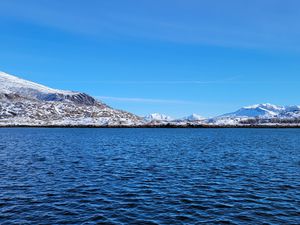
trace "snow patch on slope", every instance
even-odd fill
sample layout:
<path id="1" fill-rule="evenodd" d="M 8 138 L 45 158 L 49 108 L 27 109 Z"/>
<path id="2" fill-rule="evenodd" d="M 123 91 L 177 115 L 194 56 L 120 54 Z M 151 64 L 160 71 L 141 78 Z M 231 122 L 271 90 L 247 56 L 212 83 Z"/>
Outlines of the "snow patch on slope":
<path id="1" fill-rule="evenodd" d="M 78 92 L 68 91 L 64 91 L 47 87 L 30 81 L 25 80 L 9 74 L 2 72 L 0 72 L 0 88 L 1 92 L 4 92 L 8 94 L 13 93 L 19 92 L 23 94 L 27 94 L 29 95 L 34 92 L 36 93 L 39 92 L 47 94 L 56 94 L 71 95 L 78 94 Z"/>
<path id="2" fill-rule="evenodd" d="M 2 72 L 0 72 L 0 93 L 5 94 L 16 94 L 23 97 L 28 98 L 39 100 L 48 101 L 72 102 L 77 104 L 92 105 L 96 104 L 98 102 L 94 98 L 84 93 L 69 91 L 65 91 L 51 88 L 29 81 L 25 80 L 9 74 Z"/>

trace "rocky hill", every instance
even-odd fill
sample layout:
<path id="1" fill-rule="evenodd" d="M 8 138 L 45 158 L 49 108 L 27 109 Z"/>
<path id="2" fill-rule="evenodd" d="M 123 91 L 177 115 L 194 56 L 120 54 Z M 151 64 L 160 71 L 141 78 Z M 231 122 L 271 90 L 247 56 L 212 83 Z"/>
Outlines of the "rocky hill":
<path id="1" fill-rule="evenodd" d="M 116 110 L 88 95 L 84 93 L 58 90 L 54 89 L 38 84 L 1 72 L 0 75 L 0 126 L 17 126 L 15 125 L 33 126 L 39 125 L 40 126 L 76 126 L 80 125 L 85 126 L 124 126 L 141 123 L 142 119 L 136 115 L 120 110 Z"/>

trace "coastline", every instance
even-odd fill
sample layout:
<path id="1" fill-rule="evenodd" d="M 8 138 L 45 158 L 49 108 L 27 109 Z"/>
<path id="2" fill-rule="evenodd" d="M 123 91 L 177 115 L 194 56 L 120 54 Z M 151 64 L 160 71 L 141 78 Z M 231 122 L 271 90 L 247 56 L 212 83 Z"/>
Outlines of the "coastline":
<path id="1" fill-rule="evenodd" d="M 223 129 L 230 128 L 234 128 L 238 129 L 247 128 L 259 129 L 263 128 L 282 129 L 293 128 L 295 129 L 300 128 L 300 124 L 287 126 L 288 125 L 280 125 L 276 124 L 278 125 L 181 125 L 183 126 L 175 125 L 135 125 L 130 126 L 128 125 L 110 126 L 106 126 L 84 125 L 45 125 L 47 126 L 39 125 L 0 125 L 0 129 L 3 128 L 95 128 L 106 128 L 110 129 L 117 128 L 132 128 L 136 129 L 141 128 L 172 128 L 181 129 L 185 128 L 200 129 L 206 129 L 219 128 Z"/>

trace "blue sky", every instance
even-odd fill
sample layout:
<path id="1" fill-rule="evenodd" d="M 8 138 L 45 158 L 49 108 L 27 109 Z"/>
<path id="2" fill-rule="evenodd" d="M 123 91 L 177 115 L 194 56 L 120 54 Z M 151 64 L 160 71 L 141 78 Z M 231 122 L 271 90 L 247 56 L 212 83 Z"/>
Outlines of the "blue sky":
<path id="1" fill-rule="evenodd" d="M 0 70 L 56 88 L 83 91 L 92 95 L 115 107 L 141 115 L 158 112 L 178 117 L 194 113 L 209 117 L 235 110 L 241 106 L 267 102 L 284 105 L 299 104 L 300 68 L 300 2 L 296 0 L 253 0 L 249 1 L 231 0 L 158 0 L 111 0 L 107 1 L 89 0 L 0 0 Z"/>

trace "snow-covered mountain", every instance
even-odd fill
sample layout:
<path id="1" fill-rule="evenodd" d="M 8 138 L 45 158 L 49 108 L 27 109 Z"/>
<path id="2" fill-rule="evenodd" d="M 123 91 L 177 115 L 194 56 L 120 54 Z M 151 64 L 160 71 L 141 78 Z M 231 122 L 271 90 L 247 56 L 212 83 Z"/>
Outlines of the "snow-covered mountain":
<path id="1" fill-rule="evenodd" d="M 202 116 L 195 114 L 193 114 L 189 116 L 178 119 L 175 119 L 169 116 L 162 114 L 156 113 L 154 113 L 144 117 L 144 124 L 154 126 L 152 125 L 158 126 L 165 125 L 176 126 L 180 126 L 199 125 L 204 124 L 205 118 L 202 117 Z"/>
<path id="2" fill-rule="evenodd" d="M 192 114 L 192 115 L 185 117 L 180 120 L 185 121 L 193 122 L 196 121 L 201 121 L 205 120 L 205 118 L 197 114 Z"/>
<path id="3" fill-rule="evenodd" d="M 164 114 L 154 113 L 142 118 L 130 113 L 120 110 L 116 110 L 88 95 L 80 92 L 57 90 L 1 72 L 0 73 L 0 126 L 18 126 L 22 125 L 29 126 L 123 126 L 160 126 L 164 125 L 181 126 L 188 126 L 192 125 L 199 126 L 205 125 L 220 126 L 225 126 L 230 125 L 234 126 L 270 124 L 280 125 L 285 124 L 300 125 L 300 106 L 280 106 L 269 104 L 260 104 L 244 107 L 234 112 L 225 114 L 211 119 L 206 119 L 196 114 L 191 115 L 181 119 L 174 119 Z"/>
<path id="4" fill-rule="evenodd" d="M 169 116 L 162 114 L 158 113 L 154 113 L 149 115 L 148 115 L 144 117 L 144 121 L 148 122 L 157 121 L 172 121 L 173 119 Z"/>
<path id="5" fill-rule="evenodd" d="M 142 119 L 130 113 L 114 109 L 86 94 L 78 92 L 57 90 L 1 72 L 0 75 L 0 125 L 41 125 L 45 126 L 52 125 L 87 125 L 100 126 L 109 125 L 113 126 L 138 124 L 142 123 Z"/>
<path id="6" fill-rule="evenodd" d="M 285 110 L 285 107 L 281 106 L 274 105 L 267 103 L 265 104 L 260 104 L 244 107 L 232 113 L 230 113 L 220 116 L 221 117 L 253 117 L 273 117 L 277 115 L 281 112 Z"/>
<path id="7" fill-rule="evenodd" d="M 282 106 L 274 105 L 267 103 L 265 104 L 260 104 L 244 107 L 234 112 L 225 114 L 211 119 L 207 122 L 218 125 L 226 125 L 245 124 L 249 121 L 254 122 L 252 121 L 257 120 L 259 124 L 263 121 L 266 121 L 272 123 L 275 121 L 279 123 L 283 120 L 290 119 L 300 118 L 300 106 Z"/>
<path id="8" fill-rule="evenodd" d="M 145 125 L 156 125 L 189 126 L 237 126 L 260 125 L 282 125 L 287 124 L 291 125 L 300 124 L 300 106 L 281 106 L 267 103 L 265 104 L 258 104 L 250 106 L 243 107 L 236 111 L 218 116 L 213 118 L 207 119 L 199 115 L 195 114 L 182 118 L 178 119 L 173 119 L 170 117 L 163 114 L 155 113 L 144 117 Z"/>

